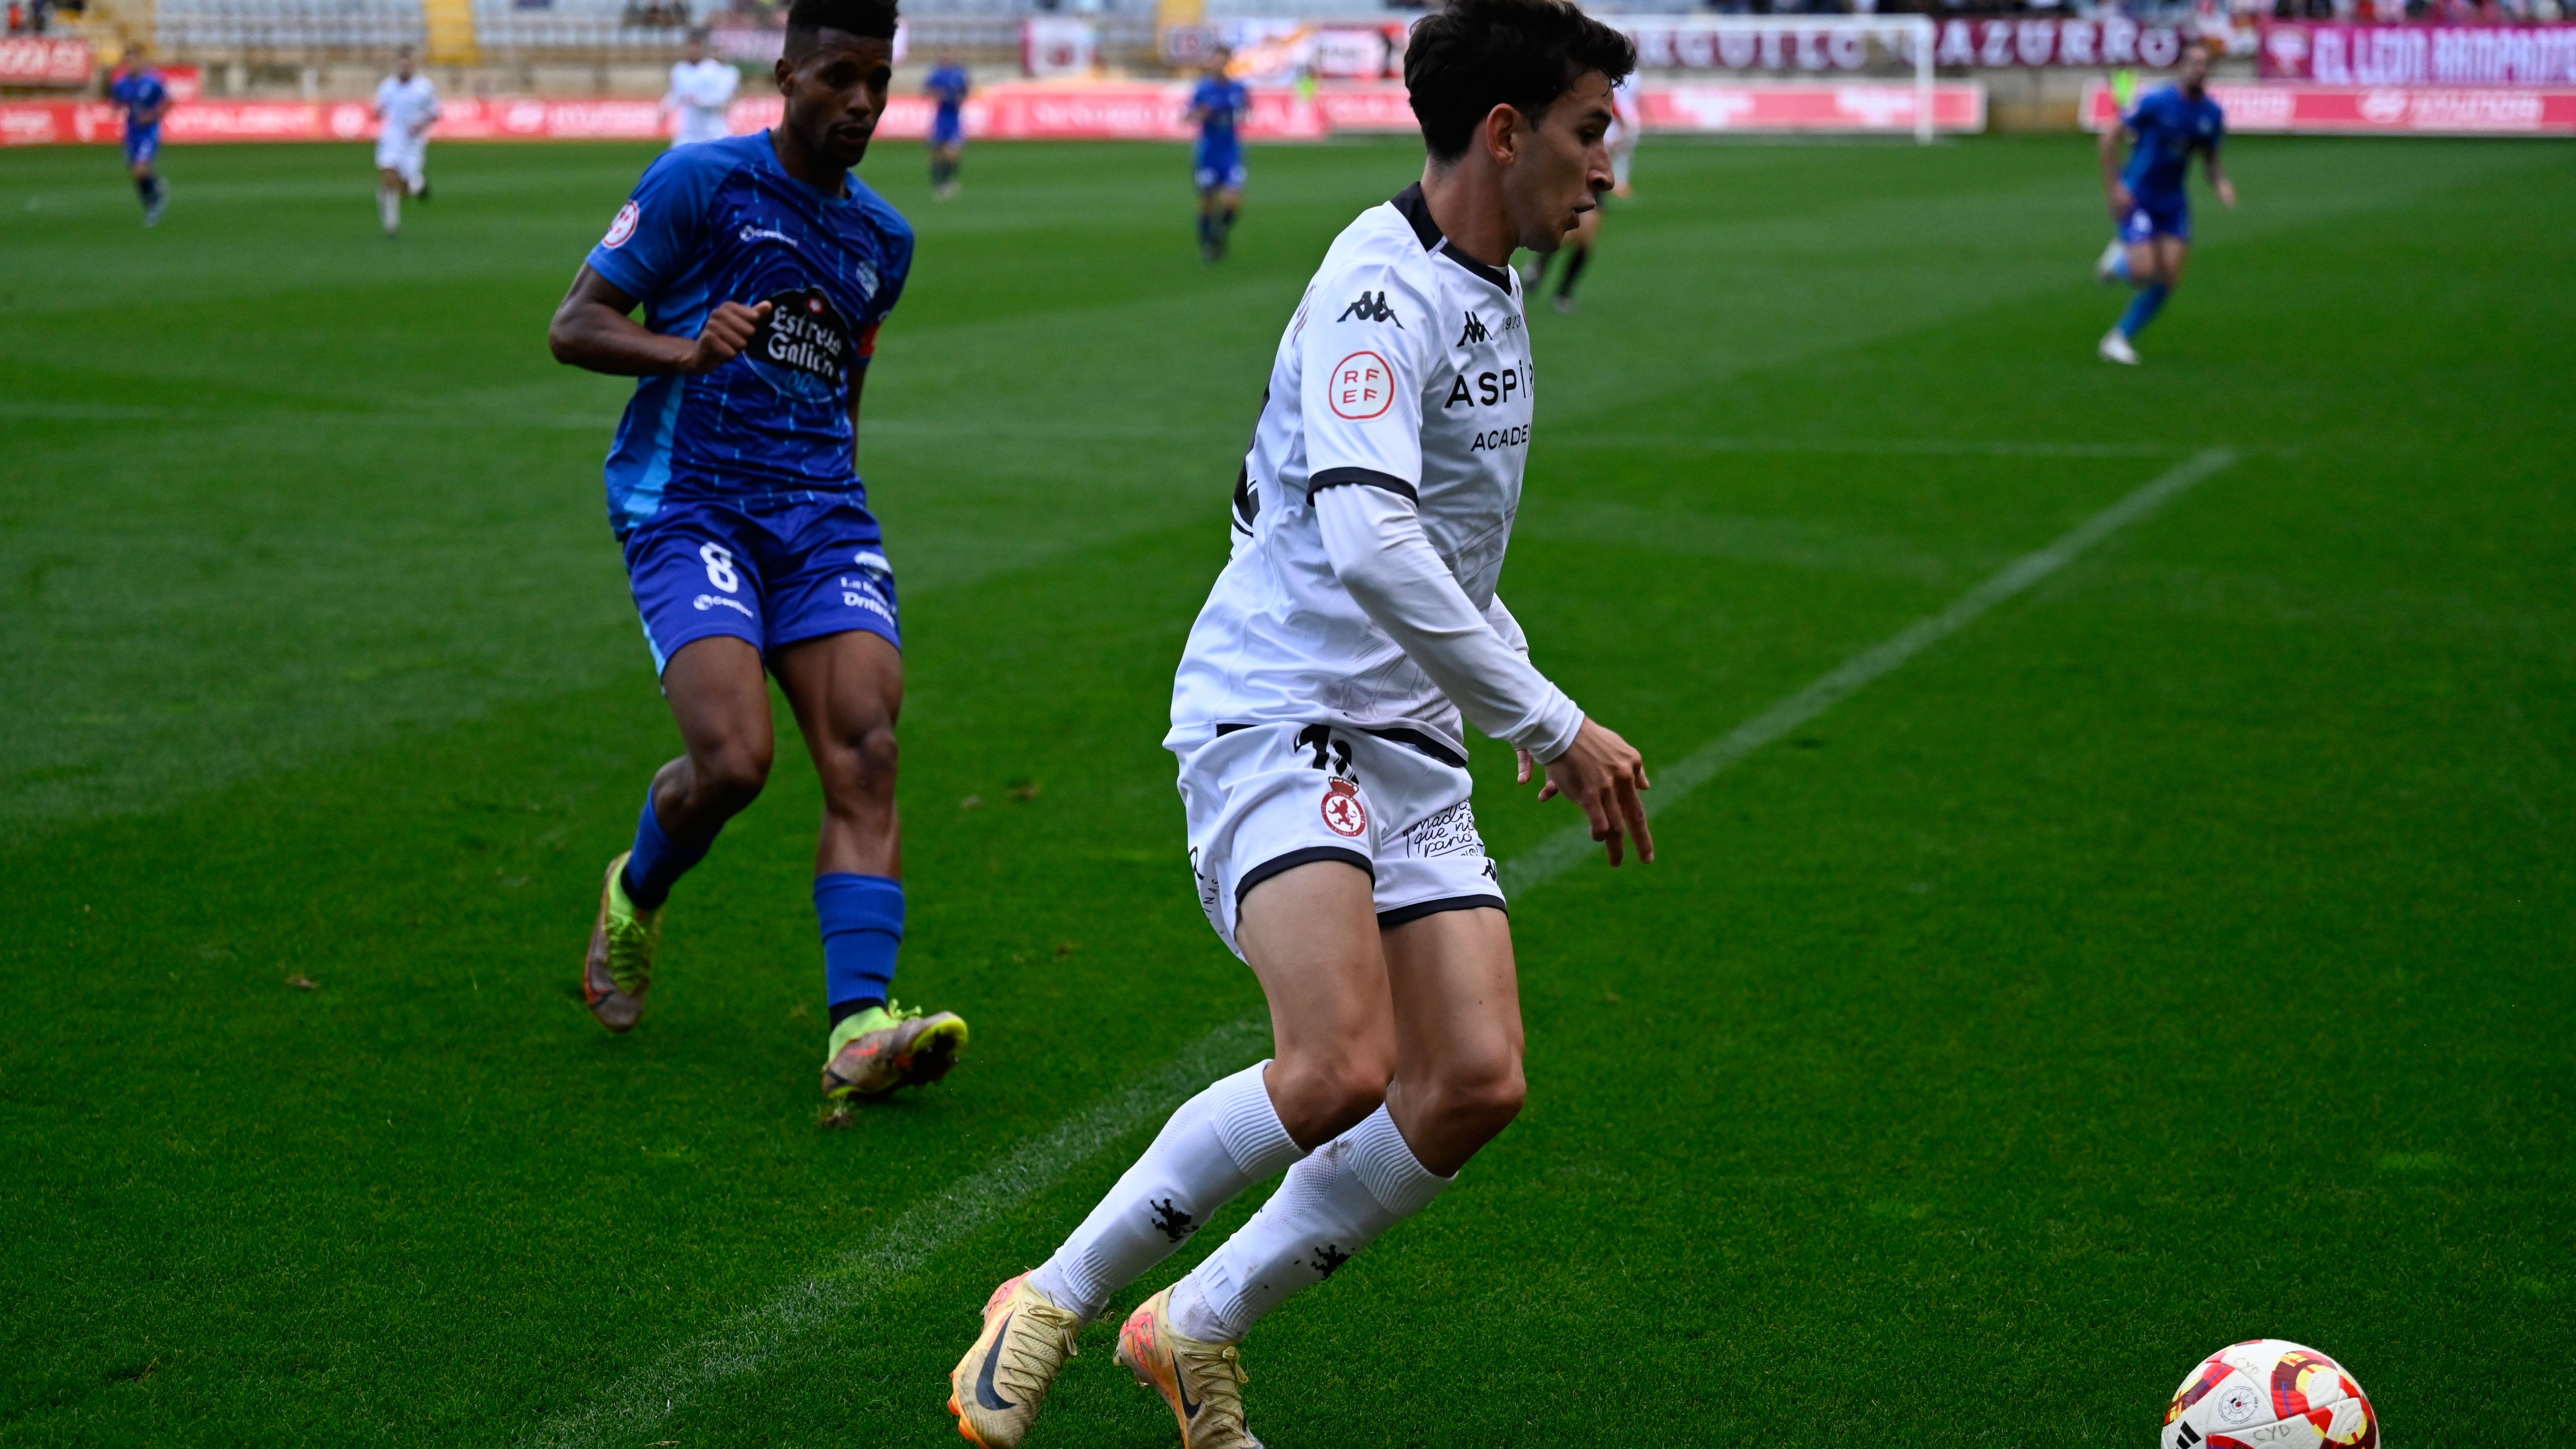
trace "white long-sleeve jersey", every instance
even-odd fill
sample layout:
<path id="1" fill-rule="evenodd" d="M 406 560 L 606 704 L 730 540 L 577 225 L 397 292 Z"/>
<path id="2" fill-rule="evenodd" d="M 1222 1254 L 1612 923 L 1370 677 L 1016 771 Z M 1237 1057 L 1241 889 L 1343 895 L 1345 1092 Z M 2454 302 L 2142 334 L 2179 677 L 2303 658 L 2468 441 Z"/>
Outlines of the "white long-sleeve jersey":
<path id="1" fill-rule="evenodd" d="M 1495 593 L 1522 487 L 1534 409 L 1529 339 L 1517 278 L 1449 248 L 1416 186 L 1362 215 L 1335 240 L 1282 339 L 1234 503 L 1235 550 L 1190 632 L 1175 688 L 1169 745 L 1183 750 L 1223 724 L 1302 722 L 1416 732 L 1463 754 L 1461 715 L 1483 732 L 1552 760 L 1572 744 L 1583 714 L 1527 660 L 1525 637 Z"/>
<path id="2" fill-rule="evenodd" d="M 663 109 L 677 116 L 674 145 L 725 139 L 731 132 L 727 113 L 740 84 L 740 72 L 729 63 L 710 57 L 695 62 L 681 61 L 672 63 Z"/>

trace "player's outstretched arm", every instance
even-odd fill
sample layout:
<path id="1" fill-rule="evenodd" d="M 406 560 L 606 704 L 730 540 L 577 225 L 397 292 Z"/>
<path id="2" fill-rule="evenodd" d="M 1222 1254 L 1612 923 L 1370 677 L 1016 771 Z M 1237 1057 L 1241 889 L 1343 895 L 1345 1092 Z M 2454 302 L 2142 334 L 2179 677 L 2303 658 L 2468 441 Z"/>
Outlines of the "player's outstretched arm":
<path id="1" fill-rule="evenodd" d="M 2124 221 L 2136 203 L 2122 177 L 2123 162 L 2122 151 L 2127 132 L 2126 123 L 2118 123 L 2102 132 L 2098 145 L 2109 208 L 2115 221 Z"/>
<path id="2" fill-rule="evenodd" d="M 1566 794 L 1587 812 L 1594 839 L 1604 842 L 1611 865 L 1623 863 L 1625 839 L 1634 838 L 1641 859 L 1654 857 L 1638 792 L 1648 786 L 1640 755 L 1615 734 L 1592 721 L 1529 663 L 1519 626 L 1498 603 L 1478 611 L 1423 534 L 1412 499 L 1381 484 L 1341 482 L 1320 489 L 1313 500 L 1326 553 L 1336 575 L 1363 609 L 1481 730 L 1547 762 L 1543 799 Z"/>
<path id="3" fill-rule="evenodd" d="M 704 373 L 738 356 L 772 310 L 768 301 L 751 306 L 728 300 L 713 308 L 701 333 L 693 339 L 655 333 L 632 319 L 639 302 L 585 264 L 551 320 L 548 338 L 552 355 L 560 362 L 611 375 L 642 376 Z"/>

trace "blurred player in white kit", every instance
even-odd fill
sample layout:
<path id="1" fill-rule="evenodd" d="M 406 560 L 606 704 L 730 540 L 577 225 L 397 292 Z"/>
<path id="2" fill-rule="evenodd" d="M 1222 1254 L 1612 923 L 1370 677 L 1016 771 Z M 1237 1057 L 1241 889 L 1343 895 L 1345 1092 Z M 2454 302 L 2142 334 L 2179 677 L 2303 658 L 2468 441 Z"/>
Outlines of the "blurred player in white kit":
<path id="1" fill-rule="evenodd" d="M 441 113 L 433 84 L 427 77 L 416 74 L 412 49 L 406 45 L 395 52 L 395 73 L 379 82 L 374 110 L 381 124 L 375 158 L 379 181 L 379 211 L 384 231 L 390 236 L 399 232 L 402 200 L 408 194 L 427 201 L 431 192 L 425 172 L 426 135 Z"/>
<path id="2" fill-rule="evenodd" d="M 739 87 L 740 73 L 732 64 L 708 57 L 706 35 L 703 30 L 690 33 L 683 60 L 671 66 L 668 90 L 662 104 L 664 119 L 677 115 L 672 146 L 725 139 L 731 134 L 727 113 Z"/>

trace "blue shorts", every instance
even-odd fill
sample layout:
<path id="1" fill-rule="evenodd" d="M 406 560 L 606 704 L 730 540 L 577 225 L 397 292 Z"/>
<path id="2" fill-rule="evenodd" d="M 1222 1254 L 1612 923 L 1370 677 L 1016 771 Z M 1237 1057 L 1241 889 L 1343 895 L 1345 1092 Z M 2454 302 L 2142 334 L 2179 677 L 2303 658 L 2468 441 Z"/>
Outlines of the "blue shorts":
<path id="1" fill-rule="evenodd" d="M 682 646 L 715 635 L 741 638 L 768 657 L 797 642 L 854 630 L 873 632 L 901 649 L 895 584 L 876 519 L 855 500 L 788 503 L 675 502 L 625 535 L 624 548 L 632 589 L 658 674 Z"/>
<path id="2" fill-rule="evenodd" d="M 2138 195 L 2134 206 L 2121 223 L 2120 238 L 2125 244 L 2137 244 L 2158 236 L 2170 236 L 2188 242 L 2191 238 L 2190 215 L 2187 200 L 2179 195 L 2168 196 Z"/>
<path id="3" fill-rule="evenodd" d="M 129 128 L 123 140 L 124 155 L 128 165 L 149 164 L 156 158 L 161 141 L 160 127 L 156 125 L 139 130 Z"/>
<path id="4" fill-rule="evenodd" d="M 1232 147 L 1210 147 L 1203 144 L 1197 151 L 1194 160 L 1194 179 L 1196 188 L 1202 192 L 1224 189 L 1241 189 L 1248 175 L 1238 148 Z"/>
<path id="5" fill-rule="evenodd" d="M 961 146 L 965 138 L 961 117 L 939 114 L 934 116 L 934 122 L 930 132 L 930 144 L 936 147 Z"/>

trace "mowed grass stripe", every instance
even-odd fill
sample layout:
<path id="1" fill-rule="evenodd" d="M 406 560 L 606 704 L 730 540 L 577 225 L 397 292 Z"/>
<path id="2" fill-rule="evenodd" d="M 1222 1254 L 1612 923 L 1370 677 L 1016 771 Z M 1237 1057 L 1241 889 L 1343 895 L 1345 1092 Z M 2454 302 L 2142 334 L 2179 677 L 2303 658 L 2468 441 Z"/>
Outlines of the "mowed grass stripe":
<path id="1" fill-rule="evenodd" d="M 2235 460 L 2231 449 L 2206 449 L 2161 474 L 2043 548 L 2022 557 L 1941 610 L 1864 651 L 1802 689 L 1664 770 L 1662 782 L 1645 797 L 1650 814 L 1667 809 L 1732 765 L 1805 724 L 2060 569 L 2115 532 L 2151 512 Z M 1564 872 L 1597 848 L 1584 824 L 1564 828 L 1504 866 L 1506 888 L 1522 893 Z"/>

